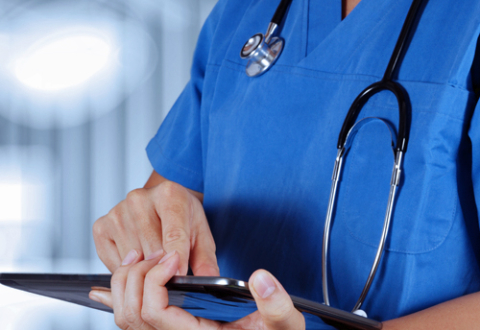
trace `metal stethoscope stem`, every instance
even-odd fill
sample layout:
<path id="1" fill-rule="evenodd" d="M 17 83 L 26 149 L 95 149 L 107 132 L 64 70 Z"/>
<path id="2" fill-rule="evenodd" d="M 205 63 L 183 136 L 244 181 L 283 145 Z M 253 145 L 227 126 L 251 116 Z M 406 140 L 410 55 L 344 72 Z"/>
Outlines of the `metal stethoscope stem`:
<path id="1" fill-rule="evenodd" d="M 389 197 L 380 240 L 373 263 L 362 291 L 352 311 L 353 312 L 361 311 L 365 315 L 361 308 L 369 291 L 383 255 L 392 217 L 396 194 L 401 178 L 403 160 L 408 144 L 408 121 L 411 108 L 407 94 L 401 85 L 392 81 L 392 77 L 406 48 L 408 38 L 412 31 L 414 22 L 419 11 L 422 0 L 414 0 L 411 6 L 403 26 L 398 40 L 382 80 L 367 87 L 355 100 L 348 112 L 342 127 L 337 144 L 337 156 L 335 160 L 331 189 L 324 230 L 322 249 L 322 286 L 325 305 L 330 305 L 328 271 L 328 261 L 330 237 L 336 198 L 345 155 L 350 147 L 357 132 L 364 123 L 365 119 L 358 122 L 356 120 L 362 108 L 372 96 L 382 91 L 390 91 L 396 96 L 399 110 L 399 124 L 394 153 L 394 163 L 390 185 Z"/>
<path id="2" fill-rule="evenodd" d="M 372 96 L 383 91 L 391 91 L 397 99 L 399 111 L 399 120 L 398 133 L 394 147 L 394 163 L 388 201 L 381 238 L 375 256 L 374 260 L 365 285 L 352 312 L 362 311 L 360 310 L 371 286 L 382 257 L 392 218 L 396 194 L 401 178 L 403 160 L 408 144 L 408 121 L 411 108 L 407 94 L 403 87 L 392 80 L 393 75 L 398 66 L 407 46 L 408 37 L 412 34 L 414 23 L 423 0 L 413 0 L 393 52 L 382 80 L 367 87 L 354 101 L 348 112 L 341 129 L 337 145 L 337 152 L 332 179 L 332 183 L 324 230 L 322 249 L 322 281 L 324 301 L 326 305 L 330 305 L 328 275 L 328 262 L 330 235 L 337 193 L 344 159 L 359 128 L 369 121 L 364 119 L 356 122 L 358 115 L 363 107 Z M 284 40 L 277 36 L 281 22 L 285 19 L 286 12 L 292 0 L 282 0 L 269 25 L 265 35 L 259 33 L 251 37 L 242 48 L 240 55 L 242 59 L 248 59 L 246 70 L 247 75 L 251 77 L 258 76 L 266 72 L 275 62 L 281 54 L 284 44 Z M 381 120 L 388 126 L 386 122 Z"/>
<path id="3" fill-rule="evenodd" d="M 352 310 L 354 312 L 360 309 L 366 297 L 377 271 L 384 249 L 391 221 L 396 193 L 401 177 L 401 171 L 403 160 L 403 152 L 399 151 L 396 154 L 391 180 L 389 195 L 382 233 L 373 264 L 364 287 L 358 300 Z M 332 177 L 332 184 L 325 225 L 322 250 L 322 282 L 324 301 L 326 305 L 330 305 L 328 279 L 328 258 L 331 226 L 339 181 L 343 165 L 344 156 L 353 141 L 353 136 L 348 140 L 349 144 L 348 148 L 343 148 L 338 150 Z"/>

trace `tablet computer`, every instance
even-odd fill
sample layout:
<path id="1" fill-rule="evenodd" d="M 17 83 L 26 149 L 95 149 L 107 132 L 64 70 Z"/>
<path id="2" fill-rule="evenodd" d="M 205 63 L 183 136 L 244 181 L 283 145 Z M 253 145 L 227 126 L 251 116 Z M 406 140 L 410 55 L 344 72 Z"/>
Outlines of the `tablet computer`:
<path id="1" fill-rule="evenodd" d="M 167 284 L 169 299 L 169 304 L 186 310 L 195 316 L 220 321 L 230 322 L 241 318 L 257 310 L 254 300 L 248 288 L 247 282 L 221 277 L 183 276 L 174 276 Z M 0 273 L 0 284 L 13 288 L 81 305 L 108 312 L 113 312 L 111 308 L 89 299 L 88 294 L 92 289 L 105 290 L 110 290 L 111 275 L 47 274 L 7 273 Z M 319 303 L 297 297 L 291 296 L 295 306 L 299 311 L 311 314 L 318 317 L 318 323 L 326 323 L 340 329 L 352 329 L 373 330 L 382 328 L 381 322 L 366 318 Z"/>

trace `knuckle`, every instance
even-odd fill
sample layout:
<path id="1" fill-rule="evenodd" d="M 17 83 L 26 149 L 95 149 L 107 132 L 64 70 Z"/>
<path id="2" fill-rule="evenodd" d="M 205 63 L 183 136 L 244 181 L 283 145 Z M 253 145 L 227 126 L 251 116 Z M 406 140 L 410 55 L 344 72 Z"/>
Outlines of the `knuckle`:
<path id="1" fill-rule="evenodd" d="M 147 304 L 146 304 L 142 307 L 141 314 L 141 318 L 146 322 L 150 324 L 155 324 L 157 319 L 157 316 L 159 311 L 156 311 L 151 305 Z"/>
<path id="2" fill-rule="evenodd" d="M 267 315 L 268 319 L 276 323 L 280 323 L 285 321 L 289 319 L 291 317 L 293 310 L 289 303 L 285 303 L 287 302 L 276 305 L 274 309 L 270 309 L 267 311 Z"/>
<path id="3" fill-rule="evenodd" d="M 208 227 L 204 228 L 197 229 L 197 236 L 198 238 L 203 240 L 210 250 L 215 254 L 216 250 L 216 244 L 212 234 L 209 227 L 207 226 Z"/>
<path id="4" fill-rule="evenodd" d="M 189 236 L 184 228 L 179 227 L 176 227 L 172 228 L 166 228 L 164 240 L 164 244 L 169 244 L 177 242 L 182 242 L 187 241 L 189 240 Z"/>
<path id="5" fill-rule="evenodd" d="M 156 277 L 155 270 L 151 269 L 145 276 L 145 283 L 156 283 Z"/>
<path id="6" fill-rule="evenodd" d="M 93 225 L 92 230 L 94 239 L 98 239 L 104 237 L 105 235 L 105 228 L 102 219 L 104 218 L 99 218 Z"/>
<path id="7" fill-rule="evenodd" d="M 140 279 L 142 278 L 142 274 L 144 270 L 144 266 L 143 266 L 142 262 L 140 262 L 132 266 L 131 267 L 128 271 L 128 276 L 126 276 L 130 279 L 131 278 L 134 280 Z"/>
<path id="8" fill-rule="evenodd" d="M 156 193 L 154 197 L 158 208 L 160 209 L 160 213 L 166 216 L 167 215 L 171 218 L 187 219 L 191 215 L 189 215 L 191 208 L 191 198 L 189 197 L 189 193 L 186 188 L 176 183 L 169 181 L 165 181 L 157 187 Z"/>
<path id="9" fill-rule="evenodd" d="M 122 287 L 125 283 L 125 277 L 122 271 L 121 272 L 121 268 L 118 268 L 120 269 L 115 272 L 114 272 L 111 278 L 111 287 L 113 288 Z"/>
<path id="10" fill-rule="evenodd" d="M 144 205 L 146 198 L 146 193 L 144 189 L 140 188 L 139 189 L 135 189 L 131 191 L 127 194 L 126 200 L 129 206 L 134 208 L 141 207 Z"/>
<path id="11" fill-rule="evenodd" d="M 188 199 L 188 193 L 186 189 L 180 185 L 174 182 L 170 181 L 166 181 L 157 186 L 156 192 L 156 196 L 158 200 L 165 200 L 170 202 L 173 201 L 182 201 Z"/>
<path id="12" fill-rule="evenodd" d="M 114 313 L 114 319 L 115 323 L 119 328 L 124 330 L 128 328 L 128 324 L 125 321 L 125 320 L 122 315 L 119 315 L 119 313 Z"/>
<path id="13" fill-rule="evenodd" d="M 141 321 L 140 314 L 140 308 L 135 304 L 128 303 L 124 308 L 123 311 L 123 316 L 126 322 L 126 323 L 131 325 L 136 324 L 140 321 Z"/>
<path id="14" fill-rule="evenodd" d="M 110 210 L 105 218 L 110 222 L 110 225 L 119 226 L 122 224 L 123 214 L 123 213 L 121 210 L 121 204 L 123 203 L 121 203 L 119 204 Z M 106 226 L 108 231 L 108 228 L 111 226 Z"/>

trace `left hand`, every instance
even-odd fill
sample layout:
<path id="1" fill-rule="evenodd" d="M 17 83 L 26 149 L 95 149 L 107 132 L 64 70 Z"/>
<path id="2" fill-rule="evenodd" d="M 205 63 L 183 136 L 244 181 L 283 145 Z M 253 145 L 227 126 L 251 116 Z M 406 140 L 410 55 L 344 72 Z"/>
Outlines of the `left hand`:
<path id="1" fill-rule="evenodd" d="M 116 324 L 123 330 L 156 330 L 185 329 L 226 330 L 230 329 L 287 330 L 305 330 L 305 320 L 303 316 L 294 306 L 289 296 L 278 280 L 265 270 L 256 270 L 249 279 L 249 287 L 259 310 L 233 323 L 221 323 L 214 321 L 195 317 L 181 308 L 168 305 L 168 294 L 165 285 L 176 273 L 179 265 L 179 255 L 175 250 L 163 257 L 160 255 L 150 260 L 141 261 L 140 255 L 129 264 L 119 267 L 112 277 L 112 292 L 100 291 L 94 291 L 90 292 L 90 298 L 100 302 L 114 309 L 115 319 Z"/>

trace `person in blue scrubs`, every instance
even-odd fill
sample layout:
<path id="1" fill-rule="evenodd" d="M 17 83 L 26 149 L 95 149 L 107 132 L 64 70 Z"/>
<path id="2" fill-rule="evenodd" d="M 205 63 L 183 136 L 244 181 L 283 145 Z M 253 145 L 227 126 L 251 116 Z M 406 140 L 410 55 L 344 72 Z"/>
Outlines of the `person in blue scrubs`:
<path id="1" fill-rule="evenodd" d="M 114 298 L 95 291 L 90 297 L 114 306 L 118 325 L 135 329 L 175 329 L 168 313 L 162 313 L 162 321 L 142 310 L 141 298 L 145 287 L 143 302 L 165 309 L 164 292 L 157 288 L 176 273 L 186 274 L 188 261 L 195 275 L 219 275 L 245 280 L 259 268 L 250 281 L 260 312 L 256 315 L 259 329 L 301 329 L 307 326 L 329 329 L 295 311 L 285 292 L 322 303 L 321 266 L 322 238 L 338 135 L 348 109 L 357 95 L 367 86 L 382 78 L 412 0 L 363 0 L 348 14 L 359 1 L 343 1 L 347 16 L 342 20 L 342 1 L 293 0 L 280 35 L 286 40 L 282 55 L 270 71 L 258 78 L 248 78 L 238 52 L 249 36 L 264 30 L 279 1 L 275 0 L 220 0 L 207 20 L 198 40 L 190 81 L 146 150 L 155 171 L 144 189 L 136 190 L 93 227 L 98 254 L 115 276 Z M 413 36 L 395 78 L 407 90 L 412 106 L 409 147 L 405 157 L 402 181 L 382 262 L 363 307 L 371 319 L 385 320 L 384 329 L 475 328 L 480 322 L 480 237 L 477 202 L 480 197 L 480 118 L 475 90 L 480 84 L 480 71 L 477 44 L 480 31 L 480 2 L 471 0 L 425 1 Z M 374 258 L 382 228 L 393 162 L 390 132 L 377 120 L 360 129 L 345 164 L 332 231 L 330 253 L 331 305 L 349 311 L 359 297 Z M 371 98 L 358 118 L 379 117 L 398 127 L 397 103 L 393 95 L 385 91 Z M 184 315 L 174 321 L 188 328 L 195 322 Z M 142 318 L 151 328 L 135 326 Z"/>

